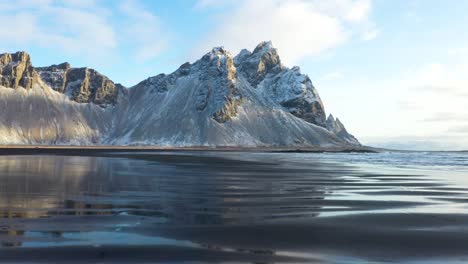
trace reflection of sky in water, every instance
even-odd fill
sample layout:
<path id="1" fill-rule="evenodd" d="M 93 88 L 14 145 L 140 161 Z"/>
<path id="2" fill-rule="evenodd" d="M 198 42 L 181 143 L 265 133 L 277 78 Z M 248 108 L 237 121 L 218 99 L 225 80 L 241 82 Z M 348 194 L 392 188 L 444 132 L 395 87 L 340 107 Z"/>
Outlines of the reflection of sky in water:
<path id="1" fill-rule="evenodd" d="M 466 170 L 467 154 L 453 153 L 419 153 L 416 158 L 413 153 L 381 154 L 235 153 L 207 152 L 190 154 L 181 152 L 174 155 L 167 153 L 159 155 L 110 153 L 103 157 L 42 156 L 0 156 L 0 240 L 5 247 L 27 247 L 124 245 L 164 245 L 188 247 L 199 247 L 196 243 L 159 236 L 148 236 L 131 232 L 141 224 L 150 222 L 154 230 L 177 226 L 198 226 L 279 223 L 291 221 L 306 223 L 313 218 L 366 213 L 379 214 L 409 214 L 413 213 L 468 214 L 467 196 L 468 179 Z M 55 225 L 48 225 L 48 219 L 61 218 L 67 219 Z M 290 251 L 276 254 L 297 254 Z M 88 224 L 85 219 L 94 219 Z M 351 264 L 354 259 L 347 259 Z"/>
<path id="2" fill-rule="evenodd" d="M 154 236 L 146 236 L 138 234 L 115 232 L 91 231 L 93 232 L 71 232 L 60 234 L 58 239 L 55 235 L 42 232 L 26 232 L 24 236 L 31 239 L 38 238 L 36 239 L 41 239 L 49 235 L 57 241 L 44 241 L 24 242 L 21 247 L 48 247 L 55 246 L 53 247 L 62 246 L 91 246 L 98 247 L 102 245 L 125 245 L 129 246 L 148 245 L 165 245 L 170 246 L 193 247 L 201 247 L 198 245 L 188 241 L 184 241 Z"/>

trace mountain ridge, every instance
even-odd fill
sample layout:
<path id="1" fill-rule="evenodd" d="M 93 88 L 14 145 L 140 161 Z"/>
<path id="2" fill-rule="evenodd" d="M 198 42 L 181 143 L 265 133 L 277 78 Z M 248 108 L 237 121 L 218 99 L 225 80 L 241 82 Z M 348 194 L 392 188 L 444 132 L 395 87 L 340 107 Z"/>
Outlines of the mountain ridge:
<path id="1" fill-rule="evenodd" d="M 188 146 L 360 146 L 358 140 L 347 131 L 339 120 L 326 119 L 323 102 L 308 76 L 301 73 L 299 67 L 288 68 L 282 64 L 277 50 L 271 42 L 262 42 L 252 52 L 244 50 L 234 57 L 222 47 L 214 48 L 193 64 L 184 62 L 174 73 L 154 75 L 128 89 L 90 68 L 73 68 L 69 63 L 33 68 L 29 55 L 24 52 L 0 56 L 0 69 L 2 85 L 0 92 L 4 107 L 13 101 L 17 103 L 15 109 L 19 111 L 29 108 L 50 109 L 37 112 L 13 121 L 8 110 L 0 114 L 0 144 L 60 144 L 163 145 Z M 51 107 L 57 111 L 49 113 Z M 5 89 L 15 89 L 14 93 Z M 14 57 L 19 59 L 12 64 Z M 25 91 L 18 91 L 23 87 Z"/>

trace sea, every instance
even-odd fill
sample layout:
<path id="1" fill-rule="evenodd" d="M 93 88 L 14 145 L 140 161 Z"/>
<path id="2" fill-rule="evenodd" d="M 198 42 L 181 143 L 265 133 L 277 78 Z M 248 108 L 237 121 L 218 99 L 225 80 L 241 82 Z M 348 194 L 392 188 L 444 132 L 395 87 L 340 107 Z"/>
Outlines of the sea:
<path id="1" fill-rule="evenodd" d="M 6 155 L 0 155 L 0 262 L 17 263 L 296 263 L 468 263 L 468 152 L 412 152 L 392 151 L 376 153 L 308 153 L 209 151 L 160 151 L 156 152 L 107 152 Z"/>

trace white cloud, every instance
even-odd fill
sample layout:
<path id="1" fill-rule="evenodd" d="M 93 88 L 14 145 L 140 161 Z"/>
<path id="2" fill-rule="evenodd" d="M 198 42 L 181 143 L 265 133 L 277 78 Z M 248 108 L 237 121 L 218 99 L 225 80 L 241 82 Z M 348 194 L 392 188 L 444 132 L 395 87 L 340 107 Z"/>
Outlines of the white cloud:
<path id="1" fill-rule="evenodd" d="M 456 136 L 459 147 L 468 148 L 468 138 L 459 137 L 460 131 L 460 127 L 468 127 L 468 110 L 467 106 L 468 98 L 468 77 L 465 72 L 468 72 L 468 65 L 455 63 L 447 64 L 433 63 L 422 66 L 418 69 L 408 72 L 408 77 L 402 81 L 398 85 L 404 88 L 400 95 L 400 106 L 394 114 L 399 116 L 407 125 L 402 127 L 406 134 L 414 137 L 423 135 L 438 144 L 453 143 Z"/>
<path id="2" fill-rule="evenodd" d="M 4 41 L 0 42 L 0 45 L 4 45 L 7 42 L 11 42 L 11 44 L 18 44 L 27 43 L 34 40 L 34 36 L 37 31 L 36 23 L 37 25 L 37 18 L 33 15 L 29 13 L 21 12 L 14 15 L 4 14 L 0 14 L 0 21 L 9 21 L 9 24 L 13 26 L 16 30 L 4 30 L 3 35 Z"/>
<path id="3" fill-rule="evenodd" d="M 16 1 L 0 0 L 0 21 L 8 21 L 8 30 L 5 30 L 0 46 L 1 50 L 22 49 L 39 46 L 68 54 L 82 56 L 98 62 L 107 61 L 102 58 L 115 58 L 119 48 L 129 49 L 137 59 L 150 59 L 160 54 L 167 47 L 168 35 L 162 28 L 162 23 L 159 18 L 140 5 L 138 1 L 120 1 L 115 6 L 103 7 L 99 1 L 93 0 L 86 0 L 54 1 L 48 0 L 26 1 L 22 0 Z"/>
<path id="4" fill-rule="evenodd" d="M 362 33 L 362 40 L 367 41 L 369 41 L 375 39 L 379 34 L 379 30 L 375 29 L 377 28 L 373 28 L 371 29 L 366 31 Z"/>
<path id="5" fill-rule="evenodd" d="M 8 6 L 3 0 L 0 3 L 0 20 L 4 21 L 8 21 L 8 26 L 13 30 L 7 30 L 8 37 L 3 39 L 0 46 L 3 49 L 15 47 L 27 47 L 34 44 L 64 52 L 79 53 L 88 56 L 95 56 L 98 54 L 103 53 L 116 47 L 117 43 L 114 30 L 107 20 L 107 15 L 96 8 L 90 10 L 90 2 L 86 5 L 76 6 L 74 2 L 70 2 L 58 3 L 50 1 L 22 1 L 14 2 L 8 1 Z"/>
<path id="6" fill-rule="evenodd" d="M 164 30 L 163 24 L 160 18 L 152 13 L 147 11 L 135 1 L 124 1 L 119 8 L 124 15 L 125 23 L 123 31 L 124 35 L 124 39 L 121 41 L 126 41 L 131 40 L 137 48 L 134 54 L 137 60 L 142 61 L 156 57 L 168 47 L 169 43 L 170 33 Z"/>
<path id="7" fill-rule="evenodd" d="M 332 81 L 336 80 L 341 79 L 343 78 L 343 74 L 339 71 L 336 71 L 325 74 L 323 77 L 320 78 L 321 81 Z"/>
<path id="8" fill-rule="evenodd" d="M 235 0 L 201 0 L 197 1 L 194 7 L 194 9 L 201 10 L 199 9 L 213 8 L 217 8 L 225 6 L 231 4 L 235 2 Z"/>
<path id="9" fill-rule="evenodd" d="M 40 36 L 38 36 L 42 45 L 57 45 L 68 52 L 83 53 L 87 53 L 91 55 L 97 55 L 113 49 L 117 47 L 117 40 L 115 31 L 109 23 L 105 15 L 92 12 L 87 10 L 70 7 L 52 7 L 45 13 L 50 15 L 49 18 L 54 26 L 50 27 L 44 25 L 40 30 Z"/>
<path id="10" fill-rule="evenodd" d="M 98 5 L 97 0 L 66 0 L 66 2 L 64 1 L 65 4 L 69 6 L 82 8 L 87 7 L 94 7 Z"/>
<path id="11" fill-rule="evenodd" d="M 435 95 L 439 98 L 442 98 L 439 96 L 447 96 L 456 97 L 468 93 L 468 77 L 466 74 L 468 71 L 468 64 L 453 63 L 449 64 L 432 63 L 423 66 L 412 73 L 410 77 L 406 80 L 406 84 L 409 88 L 410 91 L 426 94 Z"/>
<path id="12" fill-rule="evenodd" d="M 452 48 L 448 50 L 448 55 L 453 56 L 460 56 L 467 57 L 468 53 L 468 47 L 458 47 L 456 48 Z"/>
<path id="13" fill-rule="evenodd" d="M 361 1 L 357 1 L 354 3 L 348 3 L 347 13 L 345 18 L 350 21 L 355 22 L 359 22 L 367 20 L 368 17 L 371 10 L 371 1 L 369 0 L 365 0 Z"/>
<path id="14" fill-rule="evenodd" d="M 361 34 L 362 28 L 370 28 L 368 18 L 371 8 L 371 0 L 332 0 L 328 1 L 286 0 L 282 1 L 276 0 L 241 0 L 234 5 L 226 12 L 217 16 L 215 21 L 217 26 L 204 39 L 196 48 L 192 57 L 197 58 L 203 53 L 215 46 L 224 46 L 232 52 L 237 53 L 243 48 L 253 49 L 259 42 L 270 39 L 278 49 L 284 62 L 289 65 L 294 64 L 306 57 L 318 55 L 339 46 L 348 41 L 356 34 Z M 201 5 L 207 5 L 210 1 L 197 2 Z M 376 36 L 376 30 L 372 35 Z"/>

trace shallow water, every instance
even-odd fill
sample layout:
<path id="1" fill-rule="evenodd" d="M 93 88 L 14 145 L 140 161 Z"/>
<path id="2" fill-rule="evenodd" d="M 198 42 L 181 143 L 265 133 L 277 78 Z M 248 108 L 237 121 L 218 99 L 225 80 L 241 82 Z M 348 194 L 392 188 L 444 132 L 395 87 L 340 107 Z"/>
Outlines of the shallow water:
<path id="1" fill-rule="evenodd" d="M 464 262 L 468 260 L 468 153 L 421 152 L 365 154 L 253 153 L 219 152 L 166 152 L 162 153 L 103 153 L 86 156 L 33 155 L 15 156 L 0 156 L 0 261 L 11 262 L 85 262 L 193 262 L 276 263 L 284 262 L 321 263 L 401 262 L 414 263 Z"/>

